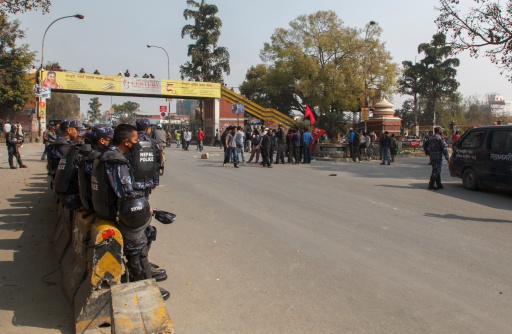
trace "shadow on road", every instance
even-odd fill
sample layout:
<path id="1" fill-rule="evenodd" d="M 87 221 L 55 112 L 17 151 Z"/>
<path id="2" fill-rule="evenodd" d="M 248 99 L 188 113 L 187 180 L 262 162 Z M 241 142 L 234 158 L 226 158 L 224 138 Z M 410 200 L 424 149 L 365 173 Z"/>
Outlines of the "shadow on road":
<path id="1" fill-rule="evenodd" d="M 47 331 L 51 329 L 67 333 L 72 333 L 72 312 L 69 304 L 62 293 L 60 285 L 60 271 L 54 253 L 53 237 L 56 214 L 46 182 L 46 173 L 41 173 L 18 177 L 14 180 L 5 181 L 4 191 L 14 194 L 3 196 L 5 200 L 0 203 L 0 251 L 2 255 L 0 263 L 0 310 L 7 311 L 3 313 L 2 322 L 7 326 L 5 317 L 12 313 L 11 323 L 14 327 L 5 327 L 7 333 L 38 333 Z"/>
<path id="2" fill-rule="evenodd" d="M 495 219 L 491 218 L 481 218 L 467 217 L 454 214 L 442 214 L 428 213 L 423 214 L 428 217 L 432 217 L 442 219 L 456 220 L 471 221 L 481 222 L 496 223 L 512 223 L 512 220 Z"/>

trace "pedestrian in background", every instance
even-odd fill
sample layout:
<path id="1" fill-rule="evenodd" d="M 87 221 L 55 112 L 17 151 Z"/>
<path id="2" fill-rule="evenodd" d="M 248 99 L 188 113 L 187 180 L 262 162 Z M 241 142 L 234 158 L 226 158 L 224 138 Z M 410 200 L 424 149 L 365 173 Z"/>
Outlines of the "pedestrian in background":
<path id="1" fill-rule="evenodd" d="M 274 141 L 272 137 L 272 129 L 268 129 L 266 135 L 264 135 L 261 144 L 261 148 L 263 160 L 262 166 L 265 167 L 272 168 L 271 155 L 274 148 Z"/>
<path id="2" fill-rule="evenodd" d="M 181 131 L 177 131 L 176 134 L 176 140 L 177 148 L 181 147 L 180 146 L 181 135 Z"/>
<path id="3" fill-rule="evenodd" d="M 288 163 L 292 163 L 293 161 L 294 152 L 293 145 L 293 137 L 295 130 L 293 129 L 289 129 L 286 139 L 286 143 L 288 148 Z"/>
<path id="4" fill-rule="evenodd" d="M 295 128 L 294 131 L 292 138 L 293 149 L 295 161 L 295 164 L 299 164 L 300 162 L 300 153 L 301 139 L 301 135 L 298 128 Z"/>
<path id="5" fill-rule="evenodd" d="M 197 136 L 197 140 L 198 144 L 197 143 L 198 148 L 197 148 L 201 153 L 203 150 L 203 144 L 204 134 L 201 129 L 202 128 L 198 128 Z"/>
<path id="6" fill-rule="evenodd" d="M 350 144 L 352 148 L 351 153 L 352 161 L 356 163 L 356 159 L 359 163 L 361 162 L 360 147 L 359 149 L 360 143 L 360 135 L 358 131 L 352 131 L 351 134 L 352 139 L 352 143 Z"/>
<path id="7" fill-rule="evenodd" d="M 16 157 L 17 163 L 22 168 L 27 168 L 27 166 L 23 164 L 19 150 L 19 146 L 21 141 L 16 133 L 17 130 L 15 126 L 12 126 L 9 133 L 6 134 L 6 144 L 8 152 L 8 158 L 9 164 L 11 169 L 15 169 L 18 167 L 14 163 L 14 157 Z"/>
<path id="8" fill-rule="evenodd" d="M 395 159 L 397 152 L 398 146 L 397 141 L 395 137 L 395 134 L 392 134 L 390 138 L 390 150 L 391 162 L 394 163 L 395 163 Z"/>
<path id="9" fill-rule="evenodd" d="M 238 126 L 235 135 L 236 147 L 237 161 L 242 161 L 243 164 L 245 164 L 244 142 L 245 133 L 244 132 L 241 126 Z M 242 158 L 242 160 L 240 160 L 240 155 Z"/>
<path id="10" fill-rule="evenodd" d="M 235 137 L 236 131 L 236 127 L 232 126 L 234 127 L 229 127 L 230 131 L 227 132 L 226 139 L 227 153 L 225 156 L 223 167 L 225 164 L 229 162 L 229 157 L 231 157 L 231 161 L 233 162 L 235 168 L 239 168 L 238 163 L 236 151 L 237 146 L 236 145 L 236 141 Z"/>
<path id="11" fill-rule="evenodd" d="M 260 150 L 260 144 L 261 140 L 259 132 L 257 129 L 255 129 L 253 130 L 252 141 L 252 149 L 250 158 L 248 162 L 252 162 L 253 159 L 256 154 L 256 159 L 255 163 L 257 163 L 259 162 Z"/>
<path id="12" fill-rule="evenodd" d="M 389 132 L 387 131 L 384 132 L 384 136 L 382 139 L 382 151 L 383 159 L 381 165 L 385 165 L 387 162 L 387 165 L 390 165 L 390 137 L 388 136 Z"/>
<path id="13" fill-rule="evenodd" d="M 285 149 L 286 149 L 285 131 L 281 124 L 280 124 L 276 133 L 277 145 L 277 151 L 275 164 L 279 164 L 281 161 L 281 165 L 285 163 L 284 158 Z"/>
<path id="14" fill-rule="evenodd" d="M 43 134 L 43 142 L 45 146 L 44 152 L 43 153 L 41 157 L 41 160 L 45 160 L 48 150 L 48 146 L 56 140 L 55 129 L 53 126 L 47 126 L 47 128 Z"/>
<path id="15" fill-rule="evenodd" d="M 221 140 L 221 132 L 220 134 L 219 129 L 216 129 L 216 133 L 214 138 L 214 142 L 212 146 L 215 147 L 218 142 L 220 148 L 224 147 L 223 146 Z"/>
<path id="16" fill-rule="evenodd" d="M 245 133 L 245 148 L 244 146 L 245 152 L 250 152 L 251 150 L 252 138 L 252 132 L 250 127 L 248 127 Z"/>
<path id="17" fill-rule="evenodd" d="M 185 150 L 188 151 L 189 149 L 190 142 L 192 137 L 191 132 L 190 133 L 189 128 L 185 128 L 185 130 L 183 134 L 184 145 L 183 145 Z"/>
<path id="18" fill-rule="evenodd" d="M 313 138 L 306 127 L 304 127 L 303 132 L 302 139 L 303 137 L 303 145 L 304 159 L 304 163 L 311 163 L 311 146 L 313 143 Z"/>

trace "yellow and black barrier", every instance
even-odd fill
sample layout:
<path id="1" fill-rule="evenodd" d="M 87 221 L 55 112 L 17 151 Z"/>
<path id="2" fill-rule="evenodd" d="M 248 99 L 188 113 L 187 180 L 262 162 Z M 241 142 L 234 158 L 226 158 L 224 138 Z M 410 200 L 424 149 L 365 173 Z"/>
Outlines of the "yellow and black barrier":
<path id="1" fill-rule="evenodd" d="M 74 299 L 75 327 L 76 333 L 85 333 L 88 329 L 112 325 L 112 320 L 110 287 L 120 284 L 122 275 L 124 271 L 123 258 L 123 241 L 122 236 L 118 228 L 111 222 L 103 220 L 97 219 L 91 227 L 91 236 L 90 247 L 88 250 L 88 264 L 87 277 L 81 285 L 76 294 Z"/>
<path id="2" fill-rule="evenodd" d="M 160 333 L 164 334 L 173 333 L 172 325 L 159 290 L 154 280 L 147 280 L 130 283 L 122 283 L 123 274 L 126 272 L 123 260 L 123 237 L 115 223 L 99 219 L 94 219 L 93 215 L 81 210 L 71 211 L 63 208 L 56 196 L 57 214 L 57 222 L 55 226 L 55 253 L 60 263 L 63 276 L 63 290 L 74 307 L 75 327 L 75 333 L 83 333 L 96 332 L 99 328 L 103 331 L 110 327 L 112 333 Z"/>

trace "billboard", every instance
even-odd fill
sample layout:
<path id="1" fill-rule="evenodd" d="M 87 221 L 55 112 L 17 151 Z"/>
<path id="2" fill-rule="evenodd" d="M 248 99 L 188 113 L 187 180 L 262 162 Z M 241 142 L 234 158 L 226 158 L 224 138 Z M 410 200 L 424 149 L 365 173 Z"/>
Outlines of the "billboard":
<path id="1" fill-rule="evenodd" d="M 221 84 L 217 83 L 188 81 L 162 80 L 147 78 L 136 78 L 130 77 L 101 75 L 54 71 L 42 71 L 41 86 L 50 88 L 55 91 L 61 90 L 82 91 L 85 93 L 118 94 L 126 93 L 127 94 L 165 96 L 189 97 L 196 98 L 221 98 Z"/>

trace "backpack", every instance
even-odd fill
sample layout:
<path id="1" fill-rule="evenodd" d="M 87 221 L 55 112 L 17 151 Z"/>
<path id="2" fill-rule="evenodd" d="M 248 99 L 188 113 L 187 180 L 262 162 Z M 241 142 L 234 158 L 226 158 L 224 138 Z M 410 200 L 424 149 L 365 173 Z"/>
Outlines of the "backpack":
<path id="1" fill-rule="evenodd" d="M 257 135 L 256 134 L 253 138 L 253 145 L 257 145 L 256 146 L 260 144 L 260 137 Z"/>
<path id="2" fill-rule="evenodd" d="M 351 143 L 355 146 L 359 146 L 360 142 L 360 137 L 356 134 L 355 136 L 354 134 L 353 143 Z"/>

